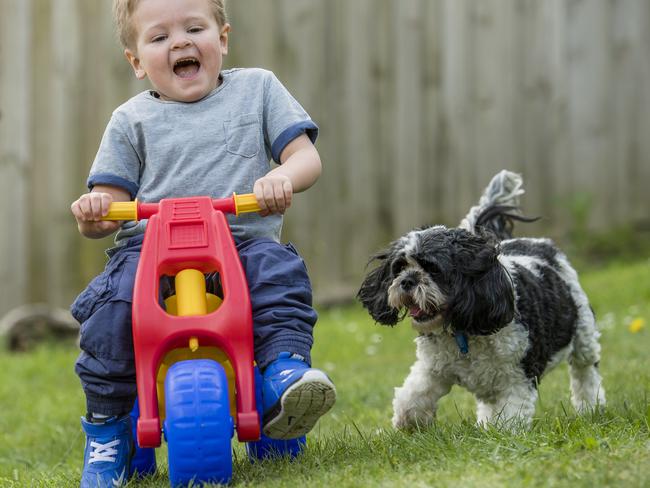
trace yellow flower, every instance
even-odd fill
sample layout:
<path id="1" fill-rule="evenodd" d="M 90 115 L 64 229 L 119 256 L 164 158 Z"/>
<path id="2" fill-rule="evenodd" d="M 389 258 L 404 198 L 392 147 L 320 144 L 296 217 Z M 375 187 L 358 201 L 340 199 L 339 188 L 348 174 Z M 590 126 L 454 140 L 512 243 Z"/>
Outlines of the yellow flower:
<path id="1" fill-rule="evenodd" d="M 642 318 L 638 317 L 631 321 L 629 325 L 628 330 L 632 333 L 637 333 L 641 331 L 645 326 L 645 320 Z"/>

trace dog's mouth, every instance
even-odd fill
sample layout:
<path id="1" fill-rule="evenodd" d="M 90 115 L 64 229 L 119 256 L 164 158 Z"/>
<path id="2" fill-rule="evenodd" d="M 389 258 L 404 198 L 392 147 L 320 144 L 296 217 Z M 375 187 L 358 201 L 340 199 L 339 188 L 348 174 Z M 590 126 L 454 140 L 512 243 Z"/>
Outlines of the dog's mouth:
<path id="1" fill-rule="evenodd" d="M 173 68 L 174 73 L 181 78 L 188 79 L 194 77 L 198 72 L 200 68 L 201 64 L 196 58 L 192 57 L 185 57 L 187 58 L 182 58 L 176 61 Z"/>
<path id="2" fill-rule="evenodd" d="M 413 320 L 417 322 L 427 322 L 431 321 L 436 318 L 438 314 L 437 310 L 432 312 L 423 310 L 423 309 L 416 305 L 411 305 L 407 307 L 408 309 L 408 314 L 411 318 Z"/>
<path id="3" fill-rule="evenodd" d="M 421 324 L 432 322 L 439 317 L 445 306 L 445 297 L 435 284 L 430 284 L 418 285 L 407 291 L 405 291 L 399 280 L 395 280 L 388 290 L 388 305 L 398 313 L 398 320 L 402 320 L 408 316 L 416 323 Z"/>

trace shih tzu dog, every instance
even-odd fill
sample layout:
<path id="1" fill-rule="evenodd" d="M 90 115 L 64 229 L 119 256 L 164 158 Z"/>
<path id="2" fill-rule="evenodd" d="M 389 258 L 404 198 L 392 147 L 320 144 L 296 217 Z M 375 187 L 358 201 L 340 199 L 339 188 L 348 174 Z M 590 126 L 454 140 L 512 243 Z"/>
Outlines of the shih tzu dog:
<path id="1" fill-rule="evenodd" d="M 521 176 L 504 170 L 493 178 L 477 205 L 471 209 L 458 228 L 431 226 L 409 232 L 370 260 L 379 264 L 365 277 L 357 297 L 377 323 L 393 326 L 408 315 L 417 334 L 416 359 L 402 387 L 395 388 L 393 426 L 404 429 L 426 425 L 434 420 L 438 401 L 456 384 L 467 388 L 477 398 L 477 423 L 507 427 L 528 426 L 534 414 L 538 383 L 543 375 L 564 359 L 568 359 L 573 404 L 578 412 L 604 406 L 605 396 L 598 368 L 600 356 L 599 333 L 586 295 L 565 255 L 549 239 L 511 238 L 514 220 L 529 221 L 519 212 L 519 196 L 523 193 Z"/>

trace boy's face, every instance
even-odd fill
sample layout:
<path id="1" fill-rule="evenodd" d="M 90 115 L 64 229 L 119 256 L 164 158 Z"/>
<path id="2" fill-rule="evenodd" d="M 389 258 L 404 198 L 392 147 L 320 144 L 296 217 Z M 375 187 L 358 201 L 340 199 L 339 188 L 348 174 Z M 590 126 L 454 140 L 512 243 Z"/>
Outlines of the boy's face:
<path id="1" fill-rule="evenodd" d="M 132 16 L 135 35 L 135 52 L 127 48 L 124 52 L 139 79 L 147 77 L 163 99 L 187 102 L 196 101 L 206 96 L 218 85 L 223 56 L 227 54 L 229 25 L 220 26 L 213 15 L 207 0 L 141 0 Z"/>

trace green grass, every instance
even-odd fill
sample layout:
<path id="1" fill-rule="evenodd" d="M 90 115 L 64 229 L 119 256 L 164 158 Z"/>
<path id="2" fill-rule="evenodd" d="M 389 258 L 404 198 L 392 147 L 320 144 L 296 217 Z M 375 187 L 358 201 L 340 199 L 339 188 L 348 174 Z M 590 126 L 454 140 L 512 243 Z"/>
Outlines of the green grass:
<path id="1" fill-rule="evenodd" d="M 249 464 L 241 445 L 236 443 L 234 485 L 243 487 L 264 486 L 278 487 L 315 486 L 357 487 L 362 486 L 464 486 L 555 486 L 588 487 L 613 486 L 638 487 L 650 485 L 650 402 L 648 395 L 650 384 L 650 261 L 620 264 L 581 273 L 582 280 L 603 327 L 601 368 L 609 404 L 604 413 L 579 418 L 570 406 L 567 369 L 564 364 L 542 381 L 536 421 L 530 431 L 516 434 L 474 428 L 474 401 L 469 393 L 456 388 L 442 400 L 436 426 L 410 435 L 394 431 L 390 425 L 392 389 L 401 384 L 414 358 L 413 332 L 406 323 L 391 329 L 375 325 L 359 306 L 321 311 L 313 356 L 316 365 L 326 370 L 336 383 L 339 395 L 337 405 L 308 438 L 309 451 L 296 462 L 279 461 Z M 83 397 L 72 366 L 77 352 L 66 347 L 47 345 L 25 356 L 0 353 L 0 487 L 77 487 L 80 474 L 83 440 L 78 420 L 83 410 Z M 160 473 L 155 477 L 128 486 L 156 487 L 168 486 L 165 471 L 165 448 L 158 450 Z M 637 334 L 628 331 L 628 324 L 635 318 L 644 318 L 647 326 Z"/>

